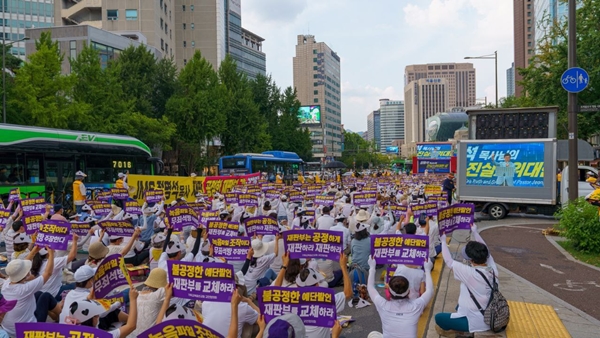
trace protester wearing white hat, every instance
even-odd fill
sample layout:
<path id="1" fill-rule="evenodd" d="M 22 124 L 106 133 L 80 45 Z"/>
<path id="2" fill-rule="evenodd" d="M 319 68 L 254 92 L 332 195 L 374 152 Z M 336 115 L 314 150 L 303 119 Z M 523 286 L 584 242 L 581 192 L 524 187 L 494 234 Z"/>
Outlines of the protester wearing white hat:
<path id="1" fill-rule="evenodd" d="M 66 295 L 64 303 L 67 306 L 63 306 L 60 316 L 59 322 L 64 324 L 64 320 L 68 313 L 70 304 L 76 301 L 86 300 L 90 294 L 90 290 L 93 285 L 93 278 L 96 272 L 97 268 L 93 268 L 88 265 L 80 266 L 74 274 L 74 277 L 76 285 L 75 289 L 72 290 Z"/>
<path id="2" fill-rule="evenodd" d="M 14 251 L 11 256 L 11 260 L 20 259 L 26 259 L 30 253 L 30 248 L 32 245 L 32 241 L 31 237 L 24 232 L 20 233 L 16 233 L 13 238 L 13 243 Z"/>
<path id="3" fill-rule="evenodd" d="M 137 266 L 145 262 L 149 255 L 149 250 L 142 250 L 145 245 L 137 240 L 141 232 L 140 228 L 136 228 L 132 236 L 126 240 L 123 236 L 119 236 L 113 235 L 109 236 L 110 243 L 108 247 L 109 251 L 108 255 L 117 254 L 123 255 L 125 263 Z"/>
<path id="4" fill-rule="evenodd" d="M 256 289 L 258 280 L 264 277 L 274 280 L 276 276 L 272 270 L 269 270 L 269 267 L 273 262 L 278 254 L 279 248 L 278 242 L 279 240 L 279 235 L 275 240 L 274 254 L 266 254 L 269 250 L 269 245 L 262 242 L 262 240 L 258 238 L 252 240 L 251 244 L 253 251 L 253 257 L 251 260 L 249 269 L 245 276 L 245 284 L 247 288 L 248 295 L 252 295 Z"/>
<path id="5" fill-rule="evenodd" d="M 116 180 L 115 187 L 129 190 L 129 187 L 127 181 L 127 176 L 125 173 L 119 172 L 117 176 L 118 176 L 118 179 Z"/>
<path id="6" fill-rule="evenodd" d="M 83 181 L 87 175 L 81 171 L 77 171 L 75 174 L 75 179 L 73 182 L 73 202 L 76 208 L 76 213 L 79 214 L 81 213 L 83 205 L 85 204 L 87 194 L 87 190 L 83 182 Z"/>

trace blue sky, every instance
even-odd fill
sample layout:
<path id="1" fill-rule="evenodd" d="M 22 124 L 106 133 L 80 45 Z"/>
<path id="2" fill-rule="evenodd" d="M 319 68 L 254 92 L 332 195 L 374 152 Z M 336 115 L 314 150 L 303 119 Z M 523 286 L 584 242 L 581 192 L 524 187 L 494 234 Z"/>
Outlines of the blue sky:
<path id="1" fill-rule="evenodd" d="M 487 97 L 488 101 L 495 101 L 494 60 L 464 60 L 464 56 L 480 56 L 498 51 L 498 83 L 499 97 L 506 97 L 506 71 L 510 66 L 513 59 L 513 1 L 509 0 L 242 0 L 242 26 L 266 39 L 262 49 L 267 55 L 267 70 L 281 88 L 293 85 L 292 59 L 295 53 L 296 35 L 311 33 L 320 42 L 326 42 L 341 58 L 342 96 L 342 122 L 346 128 L 355 131 L 366 131 L 366 119 L 368 114 L 379 106 L 379 98 L 404 99 L 404 67 L 411 64 L 443 62 L 472 62 L 477 70 L 477 98 Z"/>

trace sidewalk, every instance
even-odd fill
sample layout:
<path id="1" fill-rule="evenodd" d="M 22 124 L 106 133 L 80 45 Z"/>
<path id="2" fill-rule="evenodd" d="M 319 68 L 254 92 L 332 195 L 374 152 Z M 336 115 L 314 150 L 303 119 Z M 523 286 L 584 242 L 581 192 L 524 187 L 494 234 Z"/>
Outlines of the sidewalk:
<path id="1" fill-rule="evenodd" d="M 600 322 L 560 299 L 502 267 L 498 265 L 499 271 L 500 290 L 508 300 L 540 304 L 546 304 L 552 306 L 572 337 L 581 338 L 587 338 L 598 337 L 598 331 L 600 327 Z M 454 279 L 449 269 L 444 267 L 428 327 L 424 337 L 435 338 L 439 337 L 435 330 L 435 324 L 434 317 L 437 312 L 454 312 L 458 300 L 460 283 Z M 478 226 L 481 232 L 490 226 L 505 225 L 527 225 L 527 220 L 519 220 L 514 219 L 494 222 L 480 222 Z M 451 252 L 456 255 L 468 239 L 468 234 L 457 232 L 453 237 L 450 247 Z"/>

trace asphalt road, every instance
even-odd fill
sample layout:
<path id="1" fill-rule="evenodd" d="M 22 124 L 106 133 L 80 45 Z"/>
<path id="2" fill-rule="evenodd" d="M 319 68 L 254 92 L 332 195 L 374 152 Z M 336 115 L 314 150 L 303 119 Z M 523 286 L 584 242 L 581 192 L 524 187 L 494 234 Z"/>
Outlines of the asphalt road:
<path id="1" fill-rule="evenodd" d="M 531 224 L 524 226 L 507 226 L 490 229 L 480 233 L 488 245 L 495 261 L 504 267 L 595 318 L 600 320 L 600 271 L 588 267 L 569 260 L 549 242 L 541 232 L 541 230 L 547 228 L 548 224 L 537 224 L 532 220 Z"/>

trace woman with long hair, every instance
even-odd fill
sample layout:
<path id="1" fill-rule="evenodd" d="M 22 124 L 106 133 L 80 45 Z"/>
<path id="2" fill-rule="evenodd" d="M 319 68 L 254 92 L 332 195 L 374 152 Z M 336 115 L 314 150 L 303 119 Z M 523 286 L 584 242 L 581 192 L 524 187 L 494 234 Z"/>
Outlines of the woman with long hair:
<path id="1" fill-rule="evenodd" d="M 71 262 L 74 261 L 77 255 L 77 245 L 78 235 L 74 233 L 73 236 L 73 242 L 68 257 L 53 257 L 54 262 L 53 263 L 54 269 L 48 281 L 44 285 L 41 291 L 50 293 L 59 303 L 62 299 L 62 292 L 66 290 L 71 290 L 75 288 L 75 283 L 67 284 L 62 284 L 63 269 Z M 44 271 L 48 263 L 49 258 L 47 249 L 42 249 L 33 255 L 31 269 L 32 276 L 38 277 L 41 271 Z"/>

